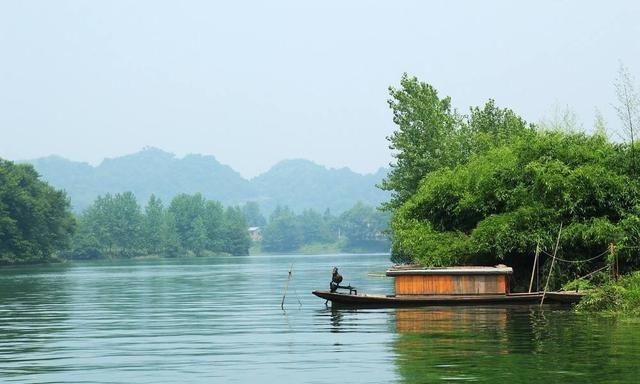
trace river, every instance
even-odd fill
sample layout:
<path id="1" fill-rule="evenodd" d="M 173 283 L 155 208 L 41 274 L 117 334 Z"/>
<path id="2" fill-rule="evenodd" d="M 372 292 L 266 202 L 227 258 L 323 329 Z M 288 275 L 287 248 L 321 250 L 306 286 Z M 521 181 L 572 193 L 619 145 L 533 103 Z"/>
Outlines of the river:
<path id="1" fill-rule="evenodd" d="M 278 255 L 274 256 L 220 257 L 193 259 L 92 262 L 43 267 L 6 268 L 0 271 L 0 382 L 45 383 L 413 383 L 461 381 L 501 383 L 559 382 L 566 383 L 634 383 L 640 379 L 640 329 L 638 321 L 576 314 L 561 307 L 547 306 L 540 310 L 535 306 L 336 310 L 325 306 L 324 301 L 310 294 L 313 289 L 327 289 L 332 266 L 339 266 L 346 282 L 365 292 L 392 293 L 393 280 L 377 275 L 389 265 L 388 255 Z M 283 312 L 280 304 L 290 264 L 293 270 Z"/>

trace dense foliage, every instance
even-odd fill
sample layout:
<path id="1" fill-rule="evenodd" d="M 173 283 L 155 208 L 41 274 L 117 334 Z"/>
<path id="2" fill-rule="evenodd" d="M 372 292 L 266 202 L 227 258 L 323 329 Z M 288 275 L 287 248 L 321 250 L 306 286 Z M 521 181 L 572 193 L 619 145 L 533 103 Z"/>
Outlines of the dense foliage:
<path id="1" fill-rule="evenodd" d="M 73 241 L 72 250 L 67 253 L 68 257 L 81 259 L 107 257 L 124 257 L 155 254 L 171 257 L 187 254 L 198 256 L 207 253 L 226 253 L 236 255 L 247 255 L 250 244 L 245 217 L 239 207 L 224 208 L 219 202 L 204 199 L 200 194 L 191 195 L 181 194 L 174 197 L 167 208 L 152 194 L 143 212 L 134 195 L 130 192 L 119 194 L 101 196 L 78 217 L 79 227 Z"/>
<path id="2" fill-rule="evenodd" d="M 12 264 L 46 262 L 54 258 L 56 252 L 66 247 L 74 228 L 75 222 L 69 208 L 69 202 L 64 192 L 55 189 L 39 179 L 39 176 L 32 166 L 12 162 L 0 159 L 0 264 Z"/>
<path id="3" fill-rule="evenodd" d="M 269 252 L 290 252 L 297 251 L 306 246 L 335 244 L 334 250 L 349 252 L 370 251 L 388 251 L 389 243 L 385 232 L 388 226 L 389 215 L 374 208 L 357 202 L 352 208 L 338 216 L 333 216 L 328 209 L 323 215 L 311 210 L 305 210 L 297 215 L 287 207 L 277 207 L 270 217 L 269 222 L 264 228 L 263 232 L 262 249 Z"/>
<path id="4" fill-rule="evenodd" d="M 618 281 L 610 280 L 599 286 L 591 288 L 586 295 L 576 307 L 577 310 L 583 312 L 606 312 L 614 314 L 619 314 L 636 315 L 640 314 L 640 272 L 635 272 L 621 277 Z"/>
<path id="5" fill-rule="evenodd" d="M 398 159 L 383 187 L 393 191 L 393 199 L 386 207 L 392 211 L 392 247 L 394 260 L 418 262 L 430 266 L 507 263 L 522 274 L 529 272 L 537 242 L 543 250 L 552 251 L 561 222 L 564 226 L 560 239 L 560 255 L 567 260 L 585 260 L 606 250 L 610 243 L 616 243 L 622 270 L 634 269 L 640 261 L 636 247 L 640 242 L 640 183 L 632 174 L 629 159 L 630 145 L 610 142 L 603 134 L 590 135 L 567 131 L 544 131 L 528 125 L 510 110 L 498 108 L 491 100 L 483 108 L 472 108 L 468 116 L 461 116 L 450 110 L 448 97 L 440 100 L 432 87 L 406 76 L 401 80 L 401 89 L 391 91 L 391 104 L 398 130 L 390 139 Z M 588 263 L 572 263 L 563 267 L 566 274 L 576 275 L 594 268 L 593 263 L 604 263 L 604 258 Z"/>

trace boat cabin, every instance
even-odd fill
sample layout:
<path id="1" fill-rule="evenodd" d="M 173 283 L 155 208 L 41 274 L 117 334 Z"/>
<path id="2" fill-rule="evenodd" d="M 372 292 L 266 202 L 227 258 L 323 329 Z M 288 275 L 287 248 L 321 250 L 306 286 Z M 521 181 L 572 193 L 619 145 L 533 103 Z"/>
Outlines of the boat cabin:
<path id="1" fill-rule="evenodd" d="M 430 268 L 423 268 L 416 266 L 396 266 L 386 271 L 386 275 L 395 278 L 395 295 L 492 295 L 509 294 L 509 276 L 513 274 L 512 268 L 502 265 L 492 267 L 470 266 L 462 267 Z"/>

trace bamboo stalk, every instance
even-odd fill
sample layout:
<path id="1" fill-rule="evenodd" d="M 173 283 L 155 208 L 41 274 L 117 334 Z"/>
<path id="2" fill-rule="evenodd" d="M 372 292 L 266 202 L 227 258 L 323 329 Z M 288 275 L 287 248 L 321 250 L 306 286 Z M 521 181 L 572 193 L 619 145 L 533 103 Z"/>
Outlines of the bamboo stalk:
<path id="1" fill-rule="evenodd" d="M 529 288 L 528 292 L 531 293 L 532 289 L 533 282 L 537 264 L 539 255 L 540 254 L 540 250 L 539 239 L 536 245 L 535 256 L 532 269 L 531 275 Z"/>
<path id="2" fill-rule="evenodd" d="M 611 257 L 610 257 L 612 265 L 612 273 L 615 280 L 616 280 L 617 282 L 619 273 L 618 266 L 618 260 L 617 253 L 615 250 L 615 245 L 612 243 L 610 243 L 609 248 Z"/>
<path id="3" fill-rule="evenodd" d="M 287 280 L 285 284 L 282 301 L 281 302 L 281 309 L 284 310 L 284 304 L 287 291 L 290 279 L 291 279 L 292 273 L 292 264 L 290 264 L 290 268 L 288 272 L 288 276 Z"/>
<path id="4" fill-rule="evenodd" d="M 541 300 L 540 304 L 540 308 L 543 305 L 546 294 L 550 280 L 550 279 L 553 269 L 555 263 L 557 251 L 559 246 L 560 237 L 562 229 L 562 222 L 561 222 L 555 247 L 552 257 L 552 262 L 545 286 Z"/>

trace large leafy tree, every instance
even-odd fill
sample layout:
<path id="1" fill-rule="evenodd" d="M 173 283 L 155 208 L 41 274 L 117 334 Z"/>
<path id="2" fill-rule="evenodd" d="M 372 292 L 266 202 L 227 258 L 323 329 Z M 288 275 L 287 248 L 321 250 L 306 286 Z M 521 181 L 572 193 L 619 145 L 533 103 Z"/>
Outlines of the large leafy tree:
<path id="1" fill-rule="evenodd" d="M 64 192 L 55 189 L 39 179 L 38 175 L 31 165 L 18 164 L 0 159 L 0 264 L 28 263 L 43 262 L 51 260 L 57 251 L 65 249 L 75 228 L 75 220 L 70 211 L 70 204 Z"/>
<path id="2" fill-rule="evenodd" d="M 437 91 L 432 86 L 404 73 L 401 79 L 399 88 L 389 87 L 390 98 L 389 105 L 393 112 L 393 120 L 398 129 L 388 138 L 395 161 L 391 166 L 391 170 L 381 186 L 385 190 L 393 191 L 392 200 L 387 204 L 387 208 L 397 208 L 416 191 L 423 176 L 432 171 L 456 163 L 456 157 L 459 153 L 458 131 L 460 127 L 460 117 L 453 111 L 449 97 L 440 98 Z"/>
<path id="3" fill-rule="evenodd" d="M 401 79 L 399 88 L 391 87 L 389 105 L 393 113 L 393 120 L 397 127 L 393 134 L 387 138 L 395 160 L 391 165 L 391 170 L 381 186 L 383 189 L 392 191 L 392 199 L 382 206 L 390 210 L 398 208 L 417 191 L 421 181 L 428 173 L 445 168 L 451 168 L 467 162 L 473 155 L 506 143 L 517 137 L 534 134 L 533 128 L 511 110 L 498 107 L 493 100 L 489 100 L 484 106 L 471 108 L 469 115 L 461 115 L 452 109 L 450 97 L 441 98 L 432 86 L 404 74 Z"/>
<path id="4" fill-rule="evenodd" d="M 542 132 L 531 138 L 517 140 L 510 144 L 492 149 L 453 169 L 447 168 L 432 172 L 424 178 L 418 191 L 395 212 L 392 225 L 394 253 L 398 255 L 409 255 L 412 260 L 428 265 L 485 264 L 505 262 L 521 271 L 528 270 L 536 244 L 547 250 L 551 250 L 560 223 L 564 224 L 560 245 L 564 259 L 581 260 L 602 253 L 610 243 L 617 243 L 628 266 L 637 264 L 632 249 L 638 245 L 640 229 L 638 223 L 640 188 L 630 173 L 630 167 L 624 165 L 624 147 L 607 142 L 602 136 L 590 136 L 557 132 Z"/>
<path id="5" fill-rule="evenodd" d="M 81 229 L 74 248 L 76 253 L 86 254 L 87 252 L 92 253 L 87 247 L 99 249 L 99 254 L 111 256 L 131 256 L 141 253 L 144 245 L 142 240 L 143 232 L 143 216 L 139 205 L 134 195 L 130 192 L 111 194 L 99 196 L 91 206 L 84 211 L 80 218 Z"/>
<path id="6" fill-rule="evenodd" d="M 384 187 L 394 191 L 394 198 L 386 207 L 392 211 L 392 252 L 394 260 L 416 262 L 429 265 L 482 264 L 506 262 L 521 272 L 529 270 L 536 243 L 550 250 L 561 222 L 564 226 L 559 244 L 565 258 L 579 260 L 602 253 L 610 243 L 616 243 L 625 268 L 632 268 L 640 263 L 634 251 L 640 242 L 640 188 L 635 176 L 635 164 L 631 152 L 634 146 L 609 142 L 600 123 L 595 135 L 591 136 L 566 130 L 537 130 L 510 110 L 500 108 L 491 100 L 482 107 L 471 108 L 469 115 L 459 117 L 450 113 L 448 98 L 440 99 L 431 86 L 403 76 L 400 90 L 392 89 L 390 103 L 398 129 L 390 139 L 397 161 Z M 587 270 L 593 266 L 576 262 L 569 269 Z"/>

